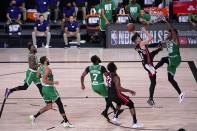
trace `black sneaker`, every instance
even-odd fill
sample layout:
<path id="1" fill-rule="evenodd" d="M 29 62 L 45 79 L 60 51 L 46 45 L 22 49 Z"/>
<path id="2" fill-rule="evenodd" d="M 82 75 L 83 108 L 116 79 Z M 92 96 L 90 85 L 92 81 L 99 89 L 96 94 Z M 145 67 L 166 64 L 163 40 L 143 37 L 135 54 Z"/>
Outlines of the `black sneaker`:
<path id="1" fill-rule="evenodd" d="M 155 107 L 156 104 L 155 104 L 154 100 L 150 99 L 146 102 L 150 105 L 150 106 Z"/>
<path id="2" fill-rule="evenodd" d="M 106 121 L 110 121 L 110 120 L 108 116 L 107 112 L 104 111 L 100 114 L 108 120 Z"/>

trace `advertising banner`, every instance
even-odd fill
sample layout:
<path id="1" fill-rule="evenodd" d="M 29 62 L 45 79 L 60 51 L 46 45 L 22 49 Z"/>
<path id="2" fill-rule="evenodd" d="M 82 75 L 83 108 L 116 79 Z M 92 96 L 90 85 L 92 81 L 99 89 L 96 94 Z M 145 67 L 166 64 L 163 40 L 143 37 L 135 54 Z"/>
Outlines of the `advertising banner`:
<path id="1" fill-rule="evenodd" d="M 126 24 L 112 24 L 107 26 L 106 35 L 107 35 L 106 38 L 107 48 L 125 48 L 134 47 L 134 44 L 131 39 L 133 35 L 133 33 L 126 30 Z M 188 24 L 181 24 L 177 25 L 174 25 L 175 28 L 178 29 L 178 32 L 180 44 L 184 45 L 196 45 L 197 47 L 197 29 L 195 30 Z M 164 40 L 167 35 L 168 31 L 168 28 L 166 24 L 161 23 L 159 24 L 149 25 L 145 27 L 153 36 L 153 38 L 152 43 L 156 43 L 160 41 Z M 139 24 L 135 24 L 136 32 L 138 32 L 140 34 L 141 38 L 146 39 L 146 35 L 140 32 L 140 28 L 143 26 Z"/>
<path id="2" fill-rule="evenodd" d="M 197 1 L 195 0 L 190 2 L 186 2 L 174 1 L 173 4 L 173 12 L 174 14 L 181 13 L 187 13 L 185 14 L 193 13 L 197 13 Z"/>

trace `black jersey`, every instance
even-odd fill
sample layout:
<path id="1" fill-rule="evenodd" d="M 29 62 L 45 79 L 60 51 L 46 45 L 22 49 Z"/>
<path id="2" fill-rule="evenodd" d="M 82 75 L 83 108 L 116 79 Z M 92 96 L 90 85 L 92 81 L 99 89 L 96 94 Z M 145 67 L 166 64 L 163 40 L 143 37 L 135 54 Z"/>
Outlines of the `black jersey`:
<path id="1" fill-rule="evenodd" d="M 108 95 L 109 97 L 113 97 L 116 96 L 117 93 L 114 81 L 113 80 L 114 76 L 117 76 L 117 74 L 112 73 L 111 72 L 107 78 L 108 88 Z"/>
<path id="2" fill-rule="evenodd" d="M 145 64 L 149 64 L 153 65 L 153 59 L 151 55 L 147 46 L 145 46 L 145 49 L 141 49 L 139 45 L 140 44 L 136 45 L 135 50 L 136 48 L 136 52 L 137 50 L 142 60 L 142 63 Z"/>
<path id="3" fill-rule="evenodd" d="M 108 85 L 108 96 L 110 100 L 111 100 L 119 105 L 125 105 L 130 101 L 128 96 L 125 95 L 121 93 L 121 91 L 115 87 L 115 82 L 113 80 L 115 76 L 119 76 L 118 75 L 114 73 L 110 73 L 107 79 Z"/>

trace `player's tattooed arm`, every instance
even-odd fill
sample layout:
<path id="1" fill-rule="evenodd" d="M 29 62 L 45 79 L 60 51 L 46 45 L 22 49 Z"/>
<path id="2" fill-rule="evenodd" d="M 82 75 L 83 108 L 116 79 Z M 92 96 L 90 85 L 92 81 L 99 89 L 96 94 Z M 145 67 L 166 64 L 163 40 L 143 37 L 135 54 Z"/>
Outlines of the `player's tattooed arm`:
<path id="1" fill-rule="evenodd" d="M 38 65 L 36 61 L 36 57 L 34 57 L 33 55 L 29 57 L 29 68 L 34 69 L 32 70 L 37 70 L 38 66 Z"/>

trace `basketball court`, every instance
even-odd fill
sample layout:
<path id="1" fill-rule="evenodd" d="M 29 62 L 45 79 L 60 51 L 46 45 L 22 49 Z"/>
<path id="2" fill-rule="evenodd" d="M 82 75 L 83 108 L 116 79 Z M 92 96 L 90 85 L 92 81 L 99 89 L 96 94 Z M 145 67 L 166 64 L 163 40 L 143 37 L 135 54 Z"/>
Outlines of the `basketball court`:
<path id="1" fill-rule="evenodd" d="M 184 128 L 188 131 L 196 131 L 197 119 L 197 70 L 195 65 L 197 65 L 197 48 L 181 48 L 180 50 L 182 58 L 182 62 L 178 68 L 175 77 L 180 87 L 186 94 L 184 101 L 180 105 L 178 102 L 178 94 L 168 81 L 166 67 L 166 65 L 157 70 L 157 83 L 155 91 L 155 96 L 156 108 L 151 108 L 146 102 L 148 98 L 149 90 L 149 79 L 147 73 L 143 68 L 138 53 L 133 49 L 121 49 L 83 48 L 79 49 L 75 48 L 63 49 L 39 49 L 37 54 L 39 58 L 45 54 L 50 60 L 50 67 L 52 68 L 55 80 L 59 80 L 59 85 L 56 87 L 62 99 L 66 113 L 71 123 L 75 125 L 75 128 L 71 129 L 64 129 L 61 125 L 62 118 L 59 114 L 58 110 L 56 110 L 57 107 L 54 103 L 54 110 L 51 110 L 45 113 L 36 119 L 36 124 L 32 127 L 28 122 L 28 116 L 37 113 L 38 110 L 45 105 L 45 104 L 39 94 L 37 87 L 33 84 L 25 91 L 18 91 L 10 95 L 6 102 L 2 116 L 0 120 L 0 131 L 43 131 L 47 130 L 52 131 L 60 131 L 64 130 L 75 131 L 128 131 L 132 130 L 132 118 L 126 106 L 121 107 L 126 110 L 119 117 L 122 124 L 119 126 L 109 123 L 100 115 L 105 107 L 105 100 L 93 92 L 91 88 L 89 74 L 85 80 L 86 89 L 83 91 L 80 85 L 80 77 L 85 68 L 90 64 L 90 57 L 95 54 L 99 56 L 103 62 L 100 64 L 106 66 L 109 61 L 115 61 L 118 67 L 118 71 L 123 87 L 136 91 L 136 96 L 129 95 L 135 104 L 138 121 L 144 124 L 144 128 L 136 130 L 157 131 L 176 131 L 180 128 Z M 0 49 L 0 81 L 1 85 L 0 92 L 0 104 L 1 106 L 4 98 L 4 92 L 6 88 L 12 88 L 23 84 L 25 77 L 25 72 L 28 66 L 27 59 L 28 49 L 17 48 L 13 49 L 9 48 L 10 49 Z M 166 48 L 164 51 L 158 54 L 155 58 L 155 65 L 160 58 L 167 55 Z M 110 109 L 109 116 L 112 119 L 113 113 Z"/>

